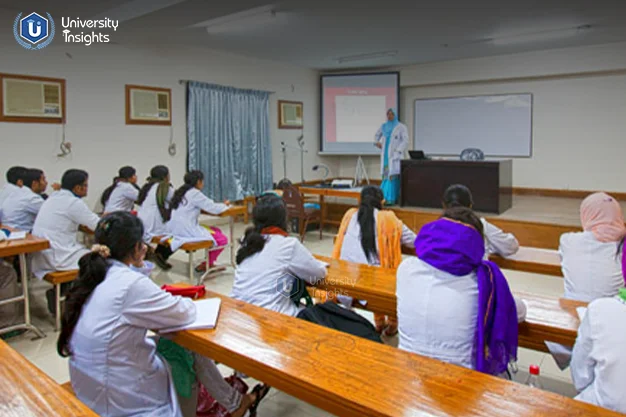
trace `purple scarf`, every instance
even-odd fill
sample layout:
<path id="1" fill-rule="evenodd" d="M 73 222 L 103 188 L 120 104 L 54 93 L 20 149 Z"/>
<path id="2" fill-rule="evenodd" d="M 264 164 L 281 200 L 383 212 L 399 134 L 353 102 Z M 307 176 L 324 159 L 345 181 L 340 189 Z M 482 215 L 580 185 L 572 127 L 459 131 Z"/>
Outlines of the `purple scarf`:
<path id="1" fill-rule="evenodd" d="M 478 291 L 478 317 L 473 351 L 475 370 L 492 375 L 498 375 L 506 371 L 509 362 L 517 359 L 518 337 L 518 329 L 516 305 L 506 280 L 496 264 L 482 260 L 485 252 L 483 237 L 472 227 L 453 220 L 443 218 L 422 227 L 415 241 L 416 256 L 421 260 L 438 269 L 456 276 L 465 276 L 475 271 L 477 275 Z"/>

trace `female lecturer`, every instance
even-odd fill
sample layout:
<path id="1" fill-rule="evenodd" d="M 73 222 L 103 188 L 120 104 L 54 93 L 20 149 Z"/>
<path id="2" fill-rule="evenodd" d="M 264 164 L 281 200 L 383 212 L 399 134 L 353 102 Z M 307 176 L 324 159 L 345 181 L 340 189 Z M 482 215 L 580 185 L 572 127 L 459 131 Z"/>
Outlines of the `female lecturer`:
<path id="1" fill-rule="evenodd" d="M 381 187 L 387 205 L 391 205 L 396 204 L 400 189 L 400 161 L 408 147 L 408 131 L 406 125 L 398 121 L 397 115 L 394 109 L 387 110 L 387 122 L 383 124 L 376 133 L 375 138 L 375 146 L 382 149 L 381 158 L 381 169 L 382 181 Z"/>

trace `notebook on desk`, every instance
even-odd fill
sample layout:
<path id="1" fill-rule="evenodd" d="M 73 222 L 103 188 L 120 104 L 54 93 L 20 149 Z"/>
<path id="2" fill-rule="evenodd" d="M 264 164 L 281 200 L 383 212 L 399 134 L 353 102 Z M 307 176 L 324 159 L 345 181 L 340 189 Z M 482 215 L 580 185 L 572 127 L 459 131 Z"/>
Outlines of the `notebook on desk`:
<path id="1" fill-rule="evenodd" d="M 197 312 L 195 321 L 187 325 L 181 326 L 177 326 L 161 329 L 159 333 L 164 334 L 184 330 L 212 329 L 215 328 L 219 314 L 221 304 L 221 300 L 218 298 L 207 298 L 195 302 Z"/>

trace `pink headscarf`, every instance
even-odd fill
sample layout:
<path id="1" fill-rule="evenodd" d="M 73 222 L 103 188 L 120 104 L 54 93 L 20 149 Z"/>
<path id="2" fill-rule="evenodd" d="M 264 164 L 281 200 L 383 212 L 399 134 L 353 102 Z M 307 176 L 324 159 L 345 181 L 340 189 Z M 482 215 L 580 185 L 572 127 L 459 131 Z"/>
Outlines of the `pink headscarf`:
<path id="1" fill-rule="evenodd" d="M 626 235 L 626 228 L 624 224 L 624 218 L 620 204 L 612 197 L 604 193 L 595 193 L 590 195 L 582 202 L 580 210 L 582 227 L 586 231 L 591 231 L 599 242 L 617 242 L 622 240 Z"/>

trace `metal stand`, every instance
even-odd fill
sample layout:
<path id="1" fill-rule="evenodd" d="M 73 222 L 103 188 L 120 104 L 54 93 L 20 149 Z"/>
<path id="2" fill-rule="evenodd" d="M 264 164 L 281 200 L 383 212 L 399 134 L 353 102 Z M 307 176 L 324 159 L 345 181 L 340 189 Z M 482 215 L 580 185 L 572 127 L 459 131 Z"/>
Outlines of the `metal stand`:
<path id="1" fill-rule="evenodd" d="M 305 182 L 304 175 L 304 154 L 309 152 L 304 148 L 304 142 L 301 136 L 298 140 L 298 147 L 286 145 L 285 142 L 281 142 L 281 149 L 283 156 L 283 178 L 287 178 L 287 159 L 286 150 L 289 149 L 298 150 L 300 153 L 301 164 L 300 162 L 301 170 L 301 182 Z"/>
<path id="2" fill-rule="evenodd" d="M 359 186 L 362 182 L 364 180 L 369 186 L 370 182 L 369 177 L 368 177 L 364 163 L 361 156 L 359 156 L 357 160 L 355 176 L 354 180 L 355 184 L 355 186 Z"/>

